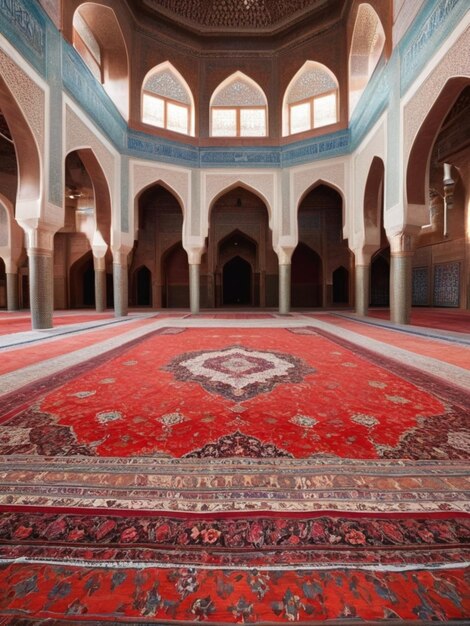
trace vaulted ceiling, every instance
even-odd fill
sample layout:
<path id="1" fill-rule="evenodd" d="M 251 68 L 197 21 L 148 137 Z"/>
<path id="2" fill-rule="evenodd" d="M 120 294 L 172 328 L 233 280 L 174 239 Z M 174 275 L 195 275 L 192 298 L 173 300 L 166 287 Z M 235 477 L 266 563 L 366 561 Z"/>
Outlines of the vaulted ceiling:
<path id="1" fill-rule="evenodd" d="M 320 30 L 325 24 L 340 17 L 347 0 L 181 0 L 135 0 L 129 3 L 130 7 L 142 15 L 169 22 L 177 23 L 178 26 L 198 34 L 213 35 L 221 34 L 243 36 L 256 34 L 261 35 L 272 35 L 281 34 L 289 30 L 294 26 L 307 21 Z"/>

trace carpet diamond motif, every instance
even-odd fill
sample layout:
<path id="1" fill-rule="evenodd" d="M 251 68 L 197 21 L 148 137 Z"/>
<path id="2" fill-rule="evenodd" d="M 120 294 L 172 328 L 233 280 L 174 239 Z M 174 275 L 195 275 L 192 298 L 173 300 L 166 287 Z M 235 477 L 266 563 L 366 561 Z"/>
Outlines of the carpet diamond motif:
<path id="1" fill-rule="evenodd" d="M 300 382 L 308 374 L 314 373 L 314 369 L 308 366 L 299 359 L 290 355 L 269 351 L 252 350 L 243 346 L 231 346 L 220 350 L 201 351 L 184 353 L 176 358 L 164 369 L 173 373 L 177 380 L 197 382 L 209 392 L 217 394 L 234 401 L 243 401 L 254 397 L 262 393 L 270 392 L 278 384 L 284 382 Z"/>

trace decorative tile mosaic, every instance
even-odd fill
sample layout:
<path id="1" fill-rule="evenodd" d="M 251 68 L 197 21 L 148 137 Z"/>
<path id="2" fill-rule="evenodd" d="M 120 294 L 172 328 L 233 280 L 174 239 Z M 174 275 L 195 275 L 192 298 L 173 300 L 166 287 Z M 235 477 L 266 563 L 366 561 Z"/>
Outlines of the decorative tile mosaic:
<path id="1" fill-rule="evenodd" d="M 415 267 L 412 272 L 412 306 L 428 306 L 430 303 L 430 297 L 429 288 L 430 286 L 429 267 Z"/>
<path id="2" fill-rule="evenodd" d="M 460 262 L 445 263 L 434 265 L 433 298 L 433 305 L 445 307 L 458 307 L 460 299 Z"/>

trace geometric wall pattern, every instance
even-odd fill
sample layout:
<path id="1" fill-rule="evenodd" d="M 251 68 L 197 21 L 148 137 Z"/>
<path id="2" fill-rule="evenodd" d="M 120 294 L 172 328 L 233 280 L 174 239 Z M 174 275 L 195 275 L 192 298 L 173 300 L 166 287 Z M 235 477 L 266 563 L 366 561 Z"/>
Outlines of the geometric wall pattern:
<path id="1" fill-rule="evenodd" d="M 460 298 L 460 262 L 450 262 L 448 263 L 436 264 L 434 267 L 434 278 L 433 301 L 433 306 L 452 307 L 458 307 Z"/>
<path id="2" fill-rule="evenodd" d="M 430 289 L 429 271 L 429 267 L 417 267 L 413 268 L 412 283 L 412 306 L 427 306 L 430 304 L 430 300 L 429 287 Z"/>

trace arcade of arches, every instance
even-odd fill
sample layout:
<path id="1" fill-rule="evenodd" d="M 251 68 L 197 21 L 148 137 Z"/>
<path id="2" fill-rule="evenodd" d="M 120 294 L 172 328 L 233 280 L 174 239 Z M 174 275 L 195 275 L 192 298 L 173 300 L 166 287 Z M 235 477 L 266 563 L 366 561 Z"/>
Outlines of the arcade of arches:
<path id="1" fill-rule="evenodd" d="M 402 89 L 401 106 L 385 105 L 345 151 L 318 158 L 345 131 L 353 135 L 380 94 L 380 75 L 391 85 L 396 68 L 391 62 L 427 15 L 426 3 L 418 2 L 412 11 L 399 2 L 360 3 L 355 0 L 329 0 L 329 24 L 320 9 L 294 3 L 291 17 L 280 10 L 243 15 L 214 13 L 213 24 L 196 11 L 193 26 L 179 24 L 181 8 L 156 3 L 119 1 L 52 3 L 43 0 L 30 16 L 53 20 L 69 59 L 81 63 L 82 79 L 100 88 L 101 111 L 114 106 L 128 134 L 127 149 L 119 145 L 111 125 L 77 97 L 72 98 L 66 81 L 48 85 L 49 100 L 44 100 L 44 80 L 21 54 L 21 40 L 2 38 L 0 95 L 0 308 L 11 310 L 31 307 L 33 328 L 51 328 L 53 310 L 114 307 L 117 316 L 127 315 L 128 307 L 199 309 L 245 306 L 276 309 L 283 314 L 297 308 L 351 308 L 365 316 L 370 306 L 389 307 L 392 322 L 409 323 L 411 306 L 470 308 L 469 134 L 470 100 L 466 11 L 457 31 L 450 31 L 408 89 Z M 206 31 L 214 35 L 213 48 L 220 48 L 220 58 L 213 60 L 209 48 L 198 56 L 197 71 L 191 73 L 191 50 L 205 40 Z M 182 163 L 184 149 L 198 155 L 199 167 L 187 167 Z M 246 25 L 239 38 L 224 35 L 238 18 Z M 217 137 L 211 130 L 211 102 L 217 106 Z M 270 66 L 251 57 L 254 49 L 271 59 Z M 325 36 L 345 42 L 340 49 L 325 42 Z M 46 104 L 63 97 L 63 112 Z M 148 39 L 159 27 L 163 33 L 161 42 Z M 185 37 L 186 53 L 177 49 L 177 37 Z M 282 155 L 277 163 L 261 157 L 266 153 Z M 263 29 L 264 41 L 255 38 L 258 27 Z M 38 103 L 28 100 L 27 93 L 36 93 Z M 313 158 L 296 156 L 297 147 Z M 305 34 L 297 41 L 295 34 L 299 28 Z"/>

